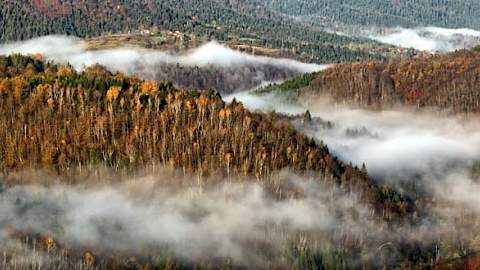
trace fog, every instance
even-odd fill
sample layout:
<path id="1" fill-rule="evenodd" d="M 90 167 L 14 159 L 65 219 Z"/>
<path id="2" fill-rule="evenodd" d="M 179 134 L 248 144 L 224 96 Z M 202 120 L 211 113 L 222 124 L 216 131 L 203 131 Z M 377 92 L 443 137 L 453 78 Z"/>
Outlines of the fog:
<path id="1" fill-rule="evenodd" d="M 479 244 L 476 237 L 480 232 L 480 201 L 478 195 L 480 191 L 480 180 L 477 163 L 480 159 L 480 126 L 478 116 L 473 115 L 467 118 L 454 116 L 434 111 L 421 111 L 408 108 L 400 108 L 388 111 L 370 111 L 351 108 L 336 104 L 327 97 L 301 97 L 298 102 L 288 96 L 272 93 L 262 96 L 250 91 L 229 96 L 228 99 L 235 98 L 254 110 L 283 112 L 289 114 L 303 114 L 308 108 L 314 120 L 311 124 L 301 124 L 297 121 L 292 123 L 299 129 L 308 135 L 325 142 L 331 152 L 345 162 L 360 166 L 365 165 L 370 177 L 380 185 L 387 184 L 414 201 L 423 217 L 419 226 L 398 228 L 391 234 L 408 239 L 422 239 L 423 243 L 441 243 L 453 239 L 458 242 L 457 250 L 443 246 L 438 258 L 456 257 L 455 252 L 461 251 L 464 255 L 477 251 Z M 318 124 L 329 120 L 330 125 Z M 380 239 L 386 239 L 384 235 L 380 234 Z M 315 120 L 321 118 L 319 122 Z"/>
<path id="2" fill-rule="evenodd" d="M 356 110 L 325 111 L 321 109 L 312 108 L 313 114 L 334 123 L 334 128 L 327 130 L 321 130 L 315 133 L 316 138 L 323 138 L 335 154 L 345 160 L 361 166 L 364 161 L 372 176 L 386 179 L 398 176 L 410 176 L 416 174 L 442 174 L 452 166 L 460 163 L 468 166 L 472 162 L 479 157 L 480 149 L 480 134 L 477 123 L 465 123 L 459 120 L 432 116 L 432 115 L 410 112 L 395 111 L 371 112 Z"/>
<path id="3" fill-rule="evenodd" d="M 461 224 L 466 209 L 479 218 L 480 211 L 478 195 L 480 191 L 479 179 L 471 173 L 471 168 L 480 158 L 480 131 L 478 118 L 465 119 L 429 111 L 414 111 L 407 108 L 388 111 L 369 111 L 334 105 L 328 98 L 321 97 L 304 99 L 297 102 L 288 97 L 271 94 L 259 96 L 250 91 L 225 96 L 227 102 L 235 98 L 252 110 L 274 111 L 292 114 L 302 114 L 308 109 L 313 117 L 332 122 L 330 126 L 297 125 L 298 129 L 326 143 L 332 153 L 347 163 L 351 162 L 359 167 L 365 164 L 370 176 L 380 184 L 389 183 L 403 194 L 412 195 L 411 185 L 417 186 L 438 204 L 417 204 L 428 213 L 413 227 L 403 224 L 396 228 L 388 228 L 385 222 L 373 217 L 371 206 L 358 201 L 355 193 L 343 194 L 321 185 L 322 179 L 307 179 L 284 171 L 273 176 L 280 191 L 272 192 L 271 187 L 251 179 L 207 179 L 205 187 L 192 176 L 180 176 L 168 170 L 124 180 L 66 185 L 37 172 L 23 176 L 19 185 L 0 186 L 0 239 L 4 242 L 15 242 L 10 230 L 51 235 L 61 244 L 87 250 L 93 249 L 111 253 L 147 255 L 149 250 L 166 250 L 187 261 L 210 259 L 231 259 L 237 264 L 249 267 L 261 267 L 284 264 L 280 259 L 293 243 L 301 246 L 308 237 L 310 244 L 319 249 L 341 246 L 350 240 L 368 248 L 366 257 L 377 258 L 383 243 L 400 239 L 408 242 L 424 241 L 428 244 L 450 236 L 462 241 L 479 226 Z M 146 67 L 153 69 L 159 64 L 225 68 L 244 65 L 268 65 L 295 70 L 300 73 L 321 70 L 323 66 L 304 64 L 290 60 L 253 56 L 230 50 L 216 43 L 210 43 L 185 54 L 178 55 L 133 47 L 88 51 L 81 39 L 52 36 L 29 41 L 1 46 L 0 53 L 40 53 L 50 60 L 63 63 L 69 62 L 78 70 L 95 63 L 103 64 L 110 70 L 142 75 Z M 457 35 L 460 30 L 430 29 L 430 32 L 446 36 Z M 437 51 L 440 44 L 434 42 L 423 48 Z M 265 83 L 264 76 L 257 83 Z M 466 33 L 474 37 L 476 32 Z M 42 182 L 49 184 L 27 184 Z M 394 257 L 394 250 L 388 255 Z"/>
<path id="4" fill-rule="evenodd" d="M 346 162 L 352 162 L 360 166 L 365 162 L 369 174 L 376 181 L 390 183 L 401 192 L 410 196 L 407 183 L 417 183 L 434 204 L 419 202 L 417 205 L 423 213 L 415 225 L 404 224 L 390 225 L 373 214 L 372 206 L 359 201 L 355 192 L 345 194 L 321 184 L 323 179 L 312 179 L 298 176 L 288 172 L 281 172 L 273 176 L 273 182 L 258 182 L 252 179 L 204 179 L 204 185 L 195 177 L 176 174 L 169 169 L 142 176 L 120 179 L 108 172 L 100 174 L 100 178 L 73 185 L 64 185 L 54 177 L 36 172 L 18 176 L 18 185 L 5 181 L 8 185 L 0 186 L 0 238 L 5 245 L 0 250 L 19 245 L 10 230 L 52 235 L 59 244 L 82 252 L 86 250 L 99 254 L 117 254 L 121 256 L 147 256 L 160 251 L 188 261 L 226 259 L 248 268 L 283 266 L 292 246 L 310 245 L 321 251 L 357 245 L 364 248 L 363 259 L 383 264 L 386 260 L 394 261 L 398 254 L 409 251 L 409 244 L 420 242 L 428 249 L 445 239 L 467 243 L 477 233 L 480 214 L 478 194 L 480 187 L 478 179 L 469 173 L 469 167 L 479 158 L 480 136 L 477 119 L 463 119 L 437 113 L 402 110 L 378 112 L 352 109 L 333 105 L 326 97 L 294 103 L 291 99 L 275 95 L 258 96 L 250 91 L 226 97 L 228 101 L 235 97 L 251 109 L 296 114 L 310 110 L 314 118 L 321 118 L 332 123 L 331 127 L 298 125 L 299 129 L 319 140 L 324 140 L 332 152 Z M 449 258 L 449 247 L 442 247 L 442 258 Z M 473 223 L 465 222 L 467 213 L 474 213 Z M 392 247 L 382 250 L 386 243 Z"/>
<path id="5" fill-rule="evenodd" d="M 214 89 L 222 93 L 230 93 L 235 91 L 252 89 L 267 81 L 279 81 L 291 78 L 302 73 L 317 71 L 325 67 L 321 65 L 303 63 L 293 60 L 251 55 L 230 49 L 216 42 L 210 42 L 184 53 L 176 54 L 168 52 L 129 46 L 108 49 L 88 50 L 86 42 L 78 38 L 63 36 L 47 36 L 15 43 L 0 45 L 0 54 L 10 54 L 14 53 L 29 54 L 42 54 L 46 59 L 59 63 L 69 63 L 76 69 L 80 71 L 87 67 L 97 63 L 106 66 L 110 71 L 115 72 L 119 71 L 131 75 L 136 75 L 148 80 L 170 80 L 178 87 L 189 88 Z"/>
<path id="6" fill-rule="evenodd" d="M 83 67 L 98 63 L 106 66 L 113 71 L 133 72 L 136 65 L 143 62 L 152 65 L 159 62 L 173 64 L 178 64 L 201 67 L 211 65 L 225 67 L 234 65 L 255 64 L 270 64 L 287 68 L 294 68 L 301 72 L 310 72 L 317 71 L 321 66 L 319 65 L 302 63 L 294 60 L 273 58 L 262 56 L 255 56 L 233 50 L 223 46 L 216 42 L 209 42 L 200 47 L 190 51 L 185 54 L 177 54 L 136 47 L 122 47 L 111 49 L 87 50 L 85 41 L 79 38 L 64 36 L 46 36 L 25 41 L 8 44 L 0 45 L 0 54 L 10 54 L 14 53 L 29 54 L 41 54 L 50 60 L 62 63 L 69 63 L 78 70 L 82 70 Z"/>
<path id="7" fill-rule="evenodd" d="M 420 175 L 430 179 L 443 177 L 454 169 L 469 169 L 476 161 L 480 160 L 480 129 L 478 118 L 465 119 L 433 112 L 408 110 L 408 108 L 389 111 L 370 111 L 337 106 L 327 98 L 308 98 L 301 102 L 295 102 L 275 94 L 268 94 L 260 97 L 251 91 L 230 96 L 226 100 L 232 99 L 234 96 L 252 110 L 274 111 L 292 114 L 304 113 L 308 109 L 314 117 L 318 117 L 333 124 L 331 128 L 317 127 L 298 127 L 308 134 L 326 143 L 331 152 L 346 162 L 351 162 L 360 167 L 364 162 L 371 177 L 392 183 L 400 179 L 404 180 L 414 178 Z"/>
<path id="8" fill-rule="evenodd" d="M 170 169 L 161 169 L 154 173 L 118 180 L 114 174 L 101 176 L 97 179 L 74 185 L 63 185 L 50 176 L 29 172 L 21 176 L 22 180 L 35 183 L 46 181 L 48 185 L 32 184 L 11 185 L 0 188 L 0 237 L 2 244 L 0 252 L 15 252 L 17 260 L 22 257 L 27 265 L 47 265 L 46 261 L 54 259 L 60 253 L 52 251 L 44 258 L 40 248 L 32 251 L 23 243 L 24 239 L 14 237 L 16 232 L 53 237 L 58 248 L 68 247 L 72 253 L 89 251 L 96 255 L 116 256 L 121 259 L 137 255 L 139 259 L 154 256 L 172 256 L 186 262 L 229 260 L 235 265 L 250 268 L 286 267 L 295 252 L 292 248 L 309 248 L 323 252 L 334 252 L 337 248 L 354 247 L 362 248 L 362 261 L 370 261 L 371 265 L 394 263 L 399 254 L 404 254 L 412 244 L 421 243 L 427 247 L 442 239 L 458 233 L 457 240 L 461 241 L 477 228 L 468 226 L 458 227 L 463 213 L 458 211 L 458 205 L 478 208 L 475 192 L 480 191 L 480 185 L 465 181 L 449 193 L 444 188 L 452 188 L 448 182 L 440 183 L 434 193 L 438 198 L 451 203 L 449 208 L 432 207 L 427 209 L 436 216 L 427 216 L 417 225 L 411 226 L 406 223 L 394 227 L 372 214 L 372 206 L 359 201 L 355 193 L 344 193 L 322 184 L 322 179 L 300 177 L 287 171 L 277 173 L 273 177 L 277 191 L 272 191 L 271 185 L 247 179 L 204 179 L 206 184 L 200 184 L 195 177 L 180 174 Z M 463 195 L 455 200 L 454 196 Z"/>
<path id="9" fill-rule="evenodd" d="M 9 230 L 52 235 L 59 244 L 95 252 L 144 256 L 157 255 L 159 251 L 190 261 L 213 259 L 232 259 L 236 264 L 253 267 L 281 264 L 282 253 L 288 252 L 290 243 L 296 244 L 302 234 L 312 233 L 312 240 L 330 241 L 345 234 L 349 237 L 358 237 L 365 234 L 367 227 L 371 232 L 383 230 L 369 216 L 369 208 L 357 200 L 355 196 L 338 195 L 332 201 L 333 191 L 321 185 L 319 179 L 303 179 L 287 172 L 278 173 L 275 178 L 279 185 L 287 187 L 284 191 L 288 196 L 280 200 L 270 191 L 254 181 L 217 182 L 206 186 L 199 186 L 194 178 L 177 176 L 167 169 L 153 174 L 105 184 L 85 183 L 81 185 L 14 185 L 0 190 L 0 228 L 9 228 L 0 232 L 0 238 L 9 239 Z M 30 179 L 45 176 L 27 174 Z M 289 195 L 288 190 L 295 190 L 297 195 Z"/>
<path id="10" fill-rule="evenodd" d="M 420 50 L 432 52 L 442 51 L 440 52 L 452 51 L 465 48 L 470 48 L 480 44 L 480 31 L 469 29 L 454 29 L 434 27 L 423 27 L 410 29 L 398 27 L 388 29 L 363 31 L 361 35 L 380 42 L 404 48 L 414 48 Z"/>

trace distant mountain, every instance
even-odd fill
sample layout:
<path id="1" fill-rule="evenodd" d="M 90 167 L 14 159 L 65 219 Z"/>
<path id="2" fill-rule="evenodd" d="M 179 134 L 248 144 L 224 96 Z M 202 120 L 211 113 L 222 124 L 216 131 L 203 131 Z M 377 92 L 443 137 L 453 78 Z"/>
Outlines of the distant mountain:
<path id="1" fill-rule="evenodd" d="M 116 0 L 110 1 L 86 0 L 38 0 L 32 1 L 22 0 L 18 1 L 8 0 L 0 2 L 1 18 L 5 25 L 2 29 L 2 40 L 19 40 L 51 34 L 62 34 L 73 35 L 81 37 L 96 36 L 114 32 L 124 32 L 142 29 L 149 29 L 154 26 L 175 30 L 194 31 L 199 34 L 214 34 L 217 27 L 227 27 L 231 30 L 248 30 L 253 27 L 260 31 L 270 19 L 274 22 L 278 22 L 279 18 L 270 13 L 264 8 L 249 5 L 231 4 L 225 1 L 206 0 L 154 1 L 149 0 L 145 1 Z M 258 24 L 253 24 L 254 19 Z"/>
<path id="2" fill-rule="evenodd" d="M 391 108 L 397 104 L 406 105 L 419 108 L 437 108 L 458 113 L 475 113 L 480 112 L 480 53 L 478 49 L 458 51 L 454 53 L 400 61 L 380 62 L 369 62 L 338 65 L 319 73 L 306 75 L 279 85 L 274 85 L 258 90 L 258 93 L 275 92 L 287 93 L 294 97 L 306 97 L 327 96 L 340 103 L 366 108 L 381 109 Z"/>
<path id="3" fill-rule="evenodd" d="M 387 0 L 278 0 L 266 0 L 262 2 L 268 7 L 285 14 L 297 16 L 310 16 L 323 17 L 326 19 L 347 24 L 352 24 L 386 26 L 391 27 L 396 26 L 411 27 L 432 25 L 440 27 L 457 28 L 467 28 L 480 29 L 480 18 L 477 11 L 480 10 L 480 2 L 475 0 L 452 0 L 448 1 L 416 0 L 409 1 Z"/>

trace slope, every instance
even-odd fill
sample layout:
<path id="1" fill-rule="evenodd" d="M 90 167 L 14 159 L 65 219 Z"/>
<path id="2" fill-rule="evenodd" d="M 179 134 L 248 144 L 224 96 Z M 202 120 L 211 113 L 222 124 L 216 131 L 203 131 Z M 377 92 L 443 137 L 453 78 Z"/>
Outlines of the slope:
<path id="1" fill-rule="evenodd" d="M 359 59 L 383 59 L 382 55 L 378 53 L 371 54 L 367 49 L 361 48 L 372 46 L 372 42 L 328 33 L 268 10 L 257 4 L 246 1 L 186 0 L 176 1 L 127 1 L 123 0 L 103 1 L 88 0 L 80 1 L 69 1 L 65 0 L 51 1 L 38 0 L 33 2 L 24 0 L 20 1 L 7 0 L 0 3 L 0 20 L 3 26 L 0 30 L 0 41 L 24 40 L 29 38 L 53 34 L 73 35 L 84 38 L 108 35 L 114 33 L 134 33 L 138 32 L 149 33 L 159 30 L 178 30 L 188 36 L 181 42 L 188 46 L 189 40 L 203 39 L 224 41 L 237 40 L 242 44 L 259 46 L 265 48 L 274 48 L 291 51 L 295 54 L 311 61 L 321 62 L 348 61 Z"/>
<path id="2" fill-rule="evenodd" d="M 204 93 L 175 90 L 171 83 L 153 83 L 110 73 L 100 66 L 94 66 L 79 74 L 69 67 L 58 66 L 27 57 L 16 55 L 0 58 L 0 97 L 1 124 L 0 139 L 3 143 L 0 149 L 1 160 L 0 169 L 5 173 L 30 168 L 55 168 L 60 174 L 76 167 L 102 164 L 117 169 L 136 170 L 152 163 L 158 163 L 201 175 L 249 175 L 261 179 L 267 179 L 273 173 L 287 168 L 295 172 L 324 177 L 349 189 L 360 189 L 366 200 L 376 205 L 380 193 L 374 182 L 367 178 L 366 172 L 337 160 L 323 143 L 319 144 L 297 131 L 282 117 L 250 112 L 238 103 L 225 104 L 220 97 L 212 92 Z"/>
<path id="3" fill-rule="evenodd" d="M 475 50 L 465 50 L 443 55 L 399 61 L 381 62 L 369 62 L 353 64 L 344 64 L 335 66 L 320 73 L 306 76 L 309 79 L 305 81 L 305 76 L 288 82 L 284 85 L 274 85 L 257 91 L 261 93 L 281 91 L 293 92 L 295 96 L 327 96 L 340 103 L 344 103 L 361 107 L 374 109 L 389 108 L 399 104 L 420 108 L 436 108 L 457 113 L 478 113 L 480 109 L 480 92 L 478 86 L 480 70 L 480 51 Z"/>
<path id="4" fill-rule="evenodd" d="M 310 16 L 321 17 L 346 24 L 354 24 L 395 27 L 396 26 L 411 27 L 435 25 L 433 26 L 452 28 L 467 28 L 480 29 L 480 20 L 475 12 L 480 9 L 480 2 L 472 0 L 435 1 L 423 0 L 401 1 L 387 0 L 389 1 L 378 0 L 368 1 L 348 0 L 344 1 L 326 0 L 267 0 L 264 4 L 268 7 L 283 13 L 296 16 Z"/>

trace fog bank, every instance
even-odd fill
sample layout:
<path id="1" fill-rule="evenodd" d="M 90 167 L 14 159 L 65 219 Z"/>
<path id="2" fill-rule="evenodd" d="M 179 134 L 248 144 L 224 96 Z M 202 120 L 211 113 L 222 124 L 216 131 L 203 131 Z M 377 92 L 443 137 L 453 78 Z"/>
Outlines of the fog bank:
<path id="1" fill-rule="evenodd" d="M 148 80 L 168 80 L 180 87 L 208 89 L 213 88 L 218 91 L 224 93 L 251 89 L 267 81 L 278 81 L 287 79 L 303 73 L 318 71 L 325 67 L 321 65 L 303 63 L 289 59 L 280 59 L 263 56 L 255 56 L 230 49 L 216 42 L 210 42 L 189 51 L 179 54 L 130 46 L 108 49 L 90 50 L 86 49 L 87 45 L 85 41 L 74 37 L 60 36 L 46 36 L 30 40 L 8 44 L 0 45 L 0 54 L 11 54 L 15 53 L 28 54 L 41 54 L 48 60 L 60 63 L 69 63 L 76 69 L 80 71 L 87 67 L 97 63 L 106 66 L 110 71 L 115 72 L 119 71 L 131 75 L 136 75 Z"/>
<path id="2" fill-rule="evenodd" d="M 57 184 L 48 186 L 36 185 L 11 186 L 0 190 L 0 238 L 8 239 L 8 230 L 14 230 L 52 236 L 62 245 L 92 251 L 145 256 L 171 253 L 187 261 L 215 259 L 232 259 L 237 265 L 258 266 L 285 263 L 280 261 L 282 254 L 289 251 L 289 245 L 299 240 L 300 235 L 311 234 L 311 243 L 318 240 L 334 241 L 333 234 L 341 241 L 341 235 L 358 238 L 367 227 L 374 231 L 375 224 L 369 216 L 368 207 L 357 201 L 355 196 L 338 195 L 332 200 L 334 192 L 322 186 L 320 181 L 300 178 L 285 172 L 276 176 L 279 183 L 288 186 L 299 194 L 279 200 L 271 191 L 254 181 L 216 184 L 202 187 L 197 185 L 195 179 L 191 179 L 191 183 L 181 187 L 177 186 L 179 182 L 190 180 L 174 179 L 170 173 L 161 172 L 156 174 L 105 185 L 90 183 L 83 185 L 68 186 Z"/>
<path id="3" fill-rule="evenodd" d="M 480 190 L 480 124 L 478 116 L 472 116 L 467 119 L 435 112 L 419 111 L 403 108 L 387 111 L 369 111 L 340 106 L 325 97 L 310 98 L 297 102 L 288 97 L 273 93 L 260 96 L 250 92 L 232 95 L 245 104 L 248 108 L 265 111 L 274 111 L 301 115 L 299 119 L 303 119 L 303 114 L 308 108 L 314 120 L 311 124 L 302 124 L 297 121 L 292 123 L 299 129 L 308 135 L 325 142 L 331 152 L 345 162 L 351 162 L 359 167 L 365 164 L 369 175 L 380 185 L 387 184 L 414 201 L 422 218 L 417 226 L 396 228 L 392 234 L 405 239 L 420 239 L 425 244 L 433 244 L 430 250 L 437 250 L 437 260 L 459 257 L 459 252 L 464 255 L 473 254 L 478 251 L 479 243 L 476 238 L 480 233 L 480 201 L 478 197 Z M 457 243 L 450 246 L 438 246 L 445 243 Z M 329 121 L 330 125 L 324 125 L 325 121 Z M 318 122 L 315 118 L 324 120 Z M 384 235 L 379 238 L 387 239 Z"/>
<path id="4" fill-rule="evenodd" d="M 331 128 L 315 127 L 298 127 L 309 135 L 325 142 L 328 146 L 331 152 L 345 161 L 360 166 L 365 163 L 370 175 L 387 181 L 394 181 L 400 178 L 405 179 L 418 175 L 428 175 L 439 177 L 443 175 L 453 167 L 460 168 L 470 168 L 476 160 L 480 160 L 480 126 L 476 117 L 466 120 L 437 113 L 433 113 L 405 110 L 379 111 L 370 111 L 337 106 L 327 98 L 309 99 L 302 103 L 293 103 L 287 98 L 274 94 L 269 94 L 261 96 L 246 92 L 232 95 L 228 99 L 235 97 L 251 109 L 256 110 L 283 112 L 293 114 L 303 113 L 308 109 L 314 117 L 318 117 L 333 124 Z"/>
<path id="5" fill-rule="evenodd" d="M 454 29 L 434 27 L 423 27 L 410 29 L 398 27 L 397 28 L 383 29 L 379 31 L 370 30 L 368 31 L 363 31 L 361 35 L 368 38 L 384 43 L 405 48 L 412 48 L 425 51 L 434 52 L 439 51 L 443 52 L 452 51 L 465 48 L 470 48 L 480 44 L 480 31 L 469 29 Z"/>

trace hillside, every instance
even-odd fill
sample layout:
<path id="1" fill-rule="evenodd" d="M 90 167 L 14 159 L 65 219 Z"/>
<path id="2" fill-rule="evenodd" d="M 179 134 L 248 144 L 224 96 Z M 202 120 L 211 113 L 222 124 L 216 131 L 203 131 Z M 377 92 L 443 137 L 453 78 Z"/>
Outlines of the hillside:
<path id="1" fill-rule="evenodd" d="M 10 217 L 2 219 L 1 238 L 16 239 L 35 252 L 47 252 L 48 262 L 22 259 L 18 249 L 13 253 L 6 247 L 1 247 L 7 268 L 30 269 L 39 264 L 66 270 L 78 264 L 109 269 L 123 269 L 130 267 L 156 267 L 160 269 L 207 267 L 211 269 L 242 268 L 243 264 L 223 258 L 210 261 L 208 255 L 192 261 L 173 255 L 166 246 L 144 246 L 141 240 L 129 239 L 127 224 L 131 224 L 130 216 L 106 221 L 119 197 L 117 193 L 103 193 L 96 190 L 106 188 L 98 183 L 114 188 L 122 183 L 122 177 L 150 172 L 162 179 L 156 188 L 168 192 L 173 185 L 192 198 L 192 191 L 200 188 L 200 196 L 208 196 L 217 185 L 237 183 L 245 187 L 254 182 L 264 187 L 275 200 L 267 202 L 269 215 L 279 210 L 277 205 L 327 204 L 335 219 L 334 227 L 327 230 L 320 228 L 288 231 L 288 224 L 268 224 L 264 232 L 266 243 L 256 234 L 242 242 L 250 251 L 267 259 L 269 264 L 258 268 L 294 269 L 340 267 L 350 269 L 360 265 L 366 268 L 391 267 L 430 267 L 436 264 L 433 247 L 444 244 L 445 258 L 460 258 L 475 250 L 470 242 L 463 242 L 466 246 L 456 247 L 464 239 L 449 232 L 432 232 L 436 239 L 411 237 L 430 216 L 428 202 L 414 202 L 387 186 L 380 186 L 368 177 L 366 170 L 345 164 L 332 155 L 327 146 L 302 134 L 291 126 L 331 125 L 309 115 L 297 116 L 251 112 L 235 101 L 227 105 L 216 93 L 178 90 L 169 83 L 154 83 L 111 73 L 101 66 L 93 66 L 80 73 L 67 66 L 59 66 L 34 58 L 16 55 L 0 57 L 0 142 L 0 197 L 6 205 L 5 211 L 13 211 L 22 218 L 32 219 L 32 215 L 41 215 L 40 220 L 51 227 L 33 232 L 24 226 L 10 223 Z M 82 212 L 78 226 L 97 224 L 105 239 L 115 239 L 117 232 L 140 247 L 123 251 L 120 246 L 107 248 L 90 244 L 74 246 L 69 238 L 74 231 L 65 230 L 64 216 L 71 218 L 61 202 L 71 197 L 80 201 L 80 206 L 97 195 L 108 200 L 107 217 L 82 218 L 89 213 Z M 194 204 L 184 215 L 197 226 L 196 219 L 202 221 L 210 216 L 204 206 Z M 300 187 L 281 181 L 284 170 L 315 184 Z M 154 201 L 158 191 L 149 190 L 148 181 L 134 180 L 127 185 L 136 190 L 148 189 L 142 195 Z M 59 183 L 67 189 L 62 191 L 40 188 L 32 198 L 28 197 L 30 185 L 40 184 L 47 186 Z M 232 199 L 221 190 L 221 197 L 214 197 L 214 205 L 230 205 L 236 202 L 234 189 Z M 288 82 L 294 88 L 310 84 L 319 74 L 305 75 L 298 83 Z M 286 243 L 269 242 L 278 229 Z M 116 211 L 128 211 L 137 204 L 122 205 Z M 248 213 L 261 206 L 255 201 L 248 206 Z M 172 175 L 165 174 L 161 168 L 176 170 Z M 138 213 L 147 223 L 151 216 Z M 251 219 L 246 223 L 242 220 L 242 226 L 250 226 Z M 385 242 L 392 246 L 382 251 Z M 144 225 L 136 220 L 134 228 Z M 80 191 L 75 190 L 75 185 L 81 185 Z M 319 240 L 326 246 L 316 246 Z M 140 200 L 133 192 L 134 201 Z"/>
<path id="2" fill-rule="evenodd" d="M 328 21 L 340 22 L 346 24 L 353 24 L 394 27 L 399 26 L 407 27 L 428 26 L 433 26 L 452 28 L 467 28 L 480 29 L 480 19 L 476 16 L 475 12 L 480 9 L 480 2 L 473 0 L 438 1 L 420 0 L 409 1 L 379 0 L 367 1 L 349 0 L 345 1 L 327 0 L 267 0 L 263 2 L 268 7 L 283 13 L 296 16 L 311 16 L 323 18 Z"/>
<path id="3" fill-rule="evenodd" d="M 164 164 L 174 164 L 192 171 L 203 170 L 207 175 L 219 170 L 223 175 L 231 165 L 231 170 L 261 176 L 273 170 L 295 164 L 300 169 L 313 169 L 315 165 L 324 170 L 328 167 L 326 163 L 310 162 L 308 166 L 306 161 L 298 163 L 294 157 L 300 155 L 293 150 L 290 157 L 284 153 L 277 159 L 272 159 L 273 142 L 281 143 L 275 148 L 284 150 L 289 147 L 311 153 L 312 160 L 319 161 L 328 155 L 326 148 L 318 148 L 306 138 L 297 137 L 298 144 L 289 145 L 295 137 L 264 141 L 272 136 L 276 137 L 281 134 L 280 130 L 275 131 L 274 124 L 263 116 L 247 113 L 240 104 L 227 106 L 217 95 L 175 90 L 170 83 L 153 83 L 111 74 L 102 67 L 95 65 L 82 74 L 77 74 L 72 69 L 48 65 L 30 58 L 14 57 L 2 57 L 2 81 L 1 85 L 2 107 L 2 123 L 6 125 L 0 137 L 5 141 L 1 166 L 2 170 L 19 169 L 25 166 L 55 165 L 59 168 L 64 168 L 77 164 L 88 164 L 102 161 L 116 167 L 139 166 L 154 160 Z M 236 125 L 242 127 L 235 136 L 228 136 Z M 213 160 L 203 159 L 201 164 L 198 155 L 209 157 Z M 225 166 L 211 167 L 220 161 Z M 285 126 L 287 135 L 294 131 Z M 187 150 L 186 145 L 199 145 Z M 250 145 L 251 149 L 244 149 L 243 145 Z M 14 123 L 7 120 L 16 117 Z M 255 164 L 253 160 L 264 160 Z M 27 125 L 27 130 L 19 127 Z M 66 130 L 66 124 L 72 128 Z M 177 143 L 167 144 L 168 141 Z"/>
<path id="4" fill-rule="evenodd" d="M 284 50 L 309 61 L 322 62 L 352 61 L 358 59 L 382 59 L 383 55 L 379 53 L 371 53 L 368 49 L 378 43 L 328 33 L 273 12 L 257 4 L 246 1 L 186 0 L 176 1 L 127 1 L 123 0 L 103 1 L 88 0 L 78 1 L 59 0 L 55 1 L 40 0 L 36 1 L 20 1 L 9 0 L 0 2 L 0 20 L 3 26 L 0 30 L 0 42 L 26 39 L 53 34 L 71 35 L 83 38 L 102 36 L 117 33 L 142 33 L 148 36 L 152 33 L 174 31 L 180 31 L 184 36 L 178 40 L 182 45 L 189 47 L 190 42 L 195 43 L 199 40 L 210 40 L 227 41 L 250 46 L 256 46 L 269 49 L 273 48 Z"/>
<path id="5" fill-rule="evenodd" d="M 225 179 L 234 179 L 238 178 L 255 179 L 281 198 L 282 191 L 273 178 L 281 171 L 287 169 L 294 173 L 315 179 L 331 188 L 344 194 L 358 194 L 358 199 L 372 208 L 373 218 L 396 224 L 403 216 L 411 214 L 414 208 L 413 204 L 386 186 L 380 187 L 368 177 L 365 170 L 344 164 L 332 155 L 323 143 L 318 143 L 297 131 L 289 124 L 286 116 L 250 112 L 237 102 L 227 104 L 215 93 L 202 93 L 174 89 L 171 83 L 153 83 L 110 73 L 100 66 L 92 66 L 82 73 L 77 73 L 67 66 L 58 66 L 32 58 L 17 55 L 0 58 L 0 142 L 0 167 L 3 176 L 1 194 L 4 185 L 16 184 L 15 173 L 25 170 L 52 170 L 63 182 L 72 184 L 73 179 L 82 179 L 75 173 L 99 166 L 105 166 L 114 171 L 136 172 L 154 164 L 179 169 L 185 175 L 195 175 L 201 182 L 215 176 Z M 359 253 L 345 251 L 344 259 L 355 261 Z M 358 250 L 363 242 L 347 241 L 350 249 Z M 364 264 L 376 263 L 368 260 Z M 12 234 L 22 236 L 21 232 Z"/>
<path id="6" fill-rule="evenodd" d="M 366 108 L 381 109 L 387 109 L 399 104 L 420 108 L 436 108 L 457 113 L 475 113 L 480 111 L 480 92 L 479 88 L 480 60 L 480 52 L 476 50 L 465 50 L 449 54 L 433 56 L 429 58 L 420 58 L 400 61 L 380 62 L 371 62 L 337 65 L 320 73 L 308 76 L 308 81 L 304 80 L 305 76 L 288 82 L 284 85 L 274 85 L 260 90 L 259 92 L 281 91 L 292 92 L 304 97 L 323 95 L 327 96 L 338 102 Z"/>
<path id="7" fill-rule="evenodd" d="M 480 0 L 31 0 L 0 0 L 0 270 L 208 270 L 266 269 L 270 270 L 429 269 L 480 270 L 480 89 Z"/>
<path id="8" fill-rule="evenodd" d="M 110 73 L 100 66 L 94 66 L 79 74 L 68 67 L 54 65 L 30 58 L 16 55 L 0 58 L 1 133 L 0 140 L 5 142 L 0 149 L 1 159 L 0 168 L 2 172 L 17 171 L 26 168 L 54 168 L 60 173 L 76 167 L 103 164 L 117 169 L 136 170 L 153 162 L 182 169 L 183 171 L 203 175 L 247 175 L 266 180 L 270 174 L 287 168 L 295 172 L 322 176 L 352 188 L 358 185 L 370 202 L 376 203 L 377 187 L 360 169 L 344 164 L 331 155 L 323 142 L 319 144 L 294 129 L 284 116 L 248 112 L 240 103 L 225 104 L 218 95 L 211 92 L 176 90 L 171 83 L 153 83 Z"/>

